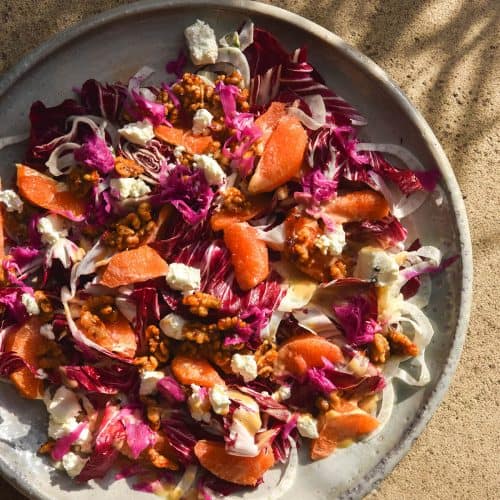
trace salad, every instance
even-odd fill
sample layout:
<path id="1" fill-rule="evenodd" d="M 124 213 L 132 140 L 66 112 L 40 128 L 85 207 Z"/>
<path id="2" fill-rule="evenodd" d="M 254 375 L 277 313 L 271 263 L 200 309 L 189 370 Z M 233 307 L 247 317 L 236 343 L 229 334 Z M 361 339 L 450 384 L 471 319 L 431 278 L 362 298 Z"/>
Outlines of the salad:
<path id="1" fill-rule="evenodd" d="M 145 65 L 125 84 L 86 80 L 73 98 L 51 108 L 39 101 L 31 104 L 29 142 L 24 161 L 16 165 L 15 188 L 0 190 L 0 281 L 0 376 L 27 399 L 43 399 L 48 413 L 47 439 L 37 451 L 79 483 L 115 474 L 117 479 L 137 476 L 134 488 L 178 498 L 229 494 L 241 487 L 257 488 L 267 471 L 281 463 L 281 481 L 290 485 L 297 468 L 297 448 L 306 449 L 311 460 L 325 459 L 339 448 L 376 435 L 389 420 L 394 402 L 393 378 L 418 387 L 430 381 L 424 353 L 434 331 L 423 310 L 430 298 L 432 276 L 457 258 L 443 259 L 440 250 L 411 236 L 402 222 L 428 199 L 441 200 L 438 171 L 425 169 L 410 152 L 398 145 L 361 142 L 357 133 L 367 123 L 362 114 L 331 90 L 307 58 L 306 47 L 288 53 L 272 34 L 248 22 L 219 39 L 208 24 L 199 20 L 185 29 L 186 45 L 167 66 L 163 84 L 150 83 L 153 70 Z M 3 147 L 23 138 L 3 138 Z"/>

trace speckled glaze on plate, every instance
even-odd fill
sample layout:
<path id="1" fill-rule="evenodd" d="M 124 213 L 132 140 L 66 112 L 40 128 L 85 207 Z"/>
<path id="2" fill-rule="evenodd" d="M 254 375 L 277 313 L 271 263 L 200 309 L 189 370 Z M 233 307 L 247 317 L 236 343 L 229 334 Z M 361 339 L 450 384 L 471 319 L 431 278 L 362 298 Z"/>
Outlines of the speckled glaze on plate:
<path id="1" fill-rule="evenodd" d="M 440 168 L 444 202 L 439 206 L 431 199 L 406 221 L 424 243 L 439 246 L 447 255 L 460 254 L 461 259 L 444 273 L 434 278 L 432 299 L 426 311 L 437 331 L 425 354 L 433 380 L 427 386 L 418 390 L 396 383 L 397 402 L 390 423 L 375 439 L 340 450 L 326 460 L 310 463 L 304 448 L 299 456 L 300 465 L 293 492 L 285 493 L 281 498 L 330 499 L 361 498 L 376 486 L 407 452 L 430 418 L 445 394 L 459 359 L 466 331 L 471 301 L 472 277 L 471 243 L 462 197 L 452 169 L 442 149 L 427 123 L 399 89 L 377 65 L 327 30 L 299 16 L 269 5 L 237 0 L 200 1 L 172 0 L 142 2 L 117 8 L 85 21 L 51 39 L 26 57 L 0 80 L 0 136 L 27 132 L 29 107 L 37 98 L 52 106 L 71 94 L 71 89 L 91 77 L 106 81 L 125 80 L 141 66 L 147 64 L 157 70 L 158 80 L 165 77 L 163 70 L 165 61 L 174 57 L 183 41 L 183 28 L 198 18 L 206 20 L 222 35 L 248 18 L 277 35 L 289 49 L 305 44 L 309 47 L 310 59 L 333 89 L 359 109 L 370 121 L 361 134 L 361 138 L 379 142 L 401 143 L 417 155 L 425 166 Z M 126 497 L 152 498 L 146 494 L 132 491 L 126 481 L 101 481 L 79 486 L 36 455 L 36 449 L 46 438 L 47 420 L 43 403 L 22 400 L 8 384 L 0 384 L 0 471 L 11 483 L 29 497 L 54 500 L 66 498 L 70 494 L 73 500 L 89 499 L 98 495 L 102 500 Z M 23 157 L 23 144 L 0 151 L 0 174 L 5 185 L 12 180 L 14 163 Z M 280 498 L 280 491 L 273 487 L 277 472 L 265 477 L 268 486 L 250 497 Z"/>

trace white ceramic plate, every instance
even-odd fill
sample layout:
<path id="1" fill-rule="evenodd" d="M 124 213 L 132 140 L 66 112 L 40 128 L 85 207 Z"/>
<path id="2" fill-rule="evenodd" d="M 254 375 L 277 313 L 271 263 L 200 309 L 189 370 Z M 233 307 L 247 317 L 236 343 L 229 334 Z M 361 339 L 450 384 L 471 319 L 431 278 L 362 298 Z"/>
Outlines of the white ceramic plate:
<path id="1" fill-rule="evenodd" d="M 0 136 L 22 133 L 28 130 L 27 118 L 31 102 L 40 99 L 52 106 L 71 94 L 71 89 L 91 77 L 105 81 L 126 80 L 143 64 L 158 69 L 158 79 L 164 78 L 164 62 L 175 57 L 183 39 L 183 29 L 197 18 L 207 20 L 220 35 L 232 29 L 248 17 L 280 38 L 289 50 L 305 44 L 309 47 L 311 62 L 320 70 L 330 87 L 357 107 L 369 122 L 361 137 L 377 142 L 401 143 L 417 155 L 424 165 L 441 169 L 445 201 L 440 207 L 430 201 L 411 217 L 409 224 L 414 226 L 422 242 L 439 246 L 447 255 L 460 254 L 462 259 L 435 279 L 431 302 L 426 311 L 435 327 L 436 333 L 426 353 L 432 379 L 428 386 L 419 390 L 397 384 L 397 402 L 390 422 L 377 438 L 339 451 L 326 460 L 310 464 L 305 449 L 300 457 L 300 469 L 293 490 L 282 497 L 308 499 L 359 498 L 371 490 L 401 459 L 424 427 L 444 395 L 456 366 L 464 339 L 470 307 L 472 266 L 470 239 L 463 202 L 454 174 L 437 140 L 427 124 L 402 93 L 377 65 L 325 29 L 296 15 L 268 5 L 234 0 L 208 2 L 172 0 L 146 2 L 120 7 L 84 22 L 50 40 L 25 58 L 0 80 Z M 36 449 L 46 438 L 47 421 L 42 403 L 22 400 L 8 384 L 0 384 L 0 468 L 4 476 L 23 492 L 31 497 L 54 500 L 67 498 L 70 493 L 72 500 L 90 499 L 98 494 L 100 499 L 152 497 L 143 493 L 133 492 L 125 480 L 77 485 L 35 455 Z M 13 162 L 23 158 L 23 146 L 0 150 L 0 171 L 4 184 L 13 177 Z M 260 498 L 278 498 L 280 492 L 272 488 L 261 491 Z M 270 473 L 269 484 L 273 484 L 274 476 Z"/>

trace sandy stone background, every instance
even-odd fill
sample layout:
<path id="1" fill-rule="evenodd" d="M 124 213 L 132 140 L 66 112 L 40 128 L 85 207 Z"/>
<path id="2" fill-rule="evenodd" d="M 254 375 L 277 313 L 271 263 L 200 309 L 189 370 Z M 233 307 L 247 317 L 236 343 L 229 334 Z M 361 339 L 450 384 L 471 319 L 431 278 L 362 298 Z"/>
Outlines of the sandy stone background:
<path id="1" fill-rule="evenodd" d="M 377 490 L 368 496 L 369 500 L 458 499 L 500 499 L 500 486 L 499 337 L 497 317 L 500 300 L 499 288 L 500 230 L 498 208 L 500 203 L 499 136 L 498 132 L 500 67 L 498 50 L 500 27 L 500 2 L 496 0 L 350 0 L 282 0 L 267 2 L 293 11 L 326 27 L 369 56 L 391 75 L 429 122 L 448 155 L 464 195 L 473 240 L 475 275 L 474 292 L 475 296 L 469 332 L 462 358 L 448 395 L 413 448 Z M 87 17 L 128 2 L 124 0 L 1 0 L 0 5 L 0 73 L 6 71 L 26 53 L 51 36 Z M 0 499 L 5 500 L 24 498 L 0 478 Z"/>

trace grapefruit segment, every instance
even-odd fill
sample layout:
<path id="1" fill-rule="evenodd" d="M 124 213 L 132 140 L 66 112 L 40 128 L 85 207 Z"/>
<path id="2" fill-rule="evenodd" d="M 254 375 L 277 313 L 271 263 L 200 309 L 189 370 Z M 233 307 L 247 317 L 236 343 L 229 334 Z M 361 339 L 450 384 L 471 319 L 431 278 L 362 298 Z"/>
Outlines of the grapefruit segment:
<path id="1" fill-rule="evenodd" d="M 268 140 L 263 153 L 257 165 L 255 172 L 250 180 L 248 189 L 250 193 L 254 194 L 272 191 L 297 175 L 302 165 L 308 141 L 307 134 L 300 122 L 297 118 L 286 115 L 281 118 Z"/>
<path id="2" fill-rule="evenodd" d="M 270 446 L 263 448 L 259 455 L 252 457 L 248 457 L 231 455 L 226 451 L 223 443 L 213 441 L 201 440 L 196 443 L 194 450 L 195 454 L 202 466 L 218 477 L 229 482 L 245 486 L 255 486 L 267 470 L 271 468 L 275 462 L 274 456 Z"/>
<path id="3" fill-rule="evenodd" d="M 322 367 L 324 358 L 333 363 L 338 363 L 344 360 L 341 350 L 338 346 L 319 336 L 312 334 L 302 334 L 291 338 L 291 339 L 281 346 L 278 352 L 278 369 L 286 371 L 294 375 L 304 376 L 309 368 Z"/>
<path id="4" fill-rule="evenodd" d="M 383 195 L 375 191 L 369 190 L 360 190 L 341 195 L 330 201 L 326 207 L 326 212 L 335 218 L 337 222 L 341 223 L 368 220 L 379 220 L 389 215 L 390 208 Z"/>
<path id="5" fill-rule="evenodd" d="M 86 205 L 85 201 L 74 196 L 63 183 L 56 182 L 56 180 L 41 173 L 36 170 L 21 164 L 17 164 L 17 186 L 22 197 L 31 203 L 51 211 L 52 212 L 68 218 L 80 218 L 84 216 Z"/>
<path id="6" fill-rule="evenodd" d="M 23 325 L 18 329 L 8 334 L 5 340 L 4 350 L 7 352 L 12 351 L 33 367 L 38 369 L 38 364 L 39 356 L 49 351 L 51 345 L 55 342 L 44 337 L 39 333 L 41 322 L 37 317 L 32 317 Z M 25 367 L 9 375 L 11 380 L 21 395 L 26 398 L 31 399 L 36 399 L 42 397 L 44 390 L 44 384 L 43 380 L 37 378 L 28 368 Z"/>
<path id="7" fill-rule="evenodd" d="M 168 269 L 168 265 L 164 259 L 153 249 L 146 244 L 135 249 L 123 251 L 116 254 L 111 258 L 100 280 L 100 284 L 112 288 L 140 282 L 166 275 Z"/>
<path id="8" fill-rule="evenodd" d="M 189 154 L 202 154 L 207 152 L 213 141 L 211 136 L 194 136 L 191 131 L 173 127 L 169 127 L 165 125 L 160 125 L 154 128 L 154 132 L 156 137 L 170 144 L 177 146 L 183 146 Z"/>
<path id="9" fill-rule="evenodd" d="M 90 335 L 82 325 L 80 320 L 76 321 L 78 328 L 91 340 L 109 351 L 119 355 L 125 358 L 132 359 L 136 353 L 137 345 L 136 335 L 129 322 L 120 312 L 117 318 L 114 322 L 102 322 L 106 330 L 106 335 Z"/>
<path id="10" fill-rule="evenodd" d="M 243 222 L 250 220 L 263 212 L 268 207 L 270 200 L 268 196 L 256 196 L 248 199 L 249 205 L 239 212 L 231 212 L 226 210 L 222 210 L 213 214 L 210 220 L 210 225 L 214 231 L 219 231 L 234 223 Z"/>
<path id="11" fill-rule="evenodd" d="M 271 134 L 281 118 L 286 115 L 286 108 L 285 103 L 274 101 L 265 112 L 255 120 L 255 124 L 261 129 L 262 135 L 260 139 L 265 145 L 271 135 Z"/>
<path id="12" fill-rule="evenodd" d="M 357 410 L 355 412 L 342 414 L 334 410 L 331 410 L 320 417 L 318 424 L 319 433 L 319 437 L 312 442 L 310 454 L 312 460 L 316 460 L 325 458 L 331 454 L 336 448 L 339 443 L 348 439 L 353 440 L 371 432 L 377 428 L 379 424 L 378 420 L 367 413 Z"/>
<path id="13" fill-rule="evenodd" d="M 203 387 L 211 387 L 215 385 L 224 385 L 226 384 L 209 362 L 205 359 L 193 358 L 186 356 L 178 355 L 172 360 L 171 367 L 172 373 L 179 382 L 185 385 L 196 384 Z"/>
<path id="14" fill-rule="evenodd" d="M 245 222 L 228 225 L 224 230 L 224 241 L 231 254 L 231 261 L 234 268 L 236 280 L 241 289 L 245 291 L 249 290 L 266 279 L 270 272 L 268 252 L 265 242 L 258 239 L 257 230 Z"/>

